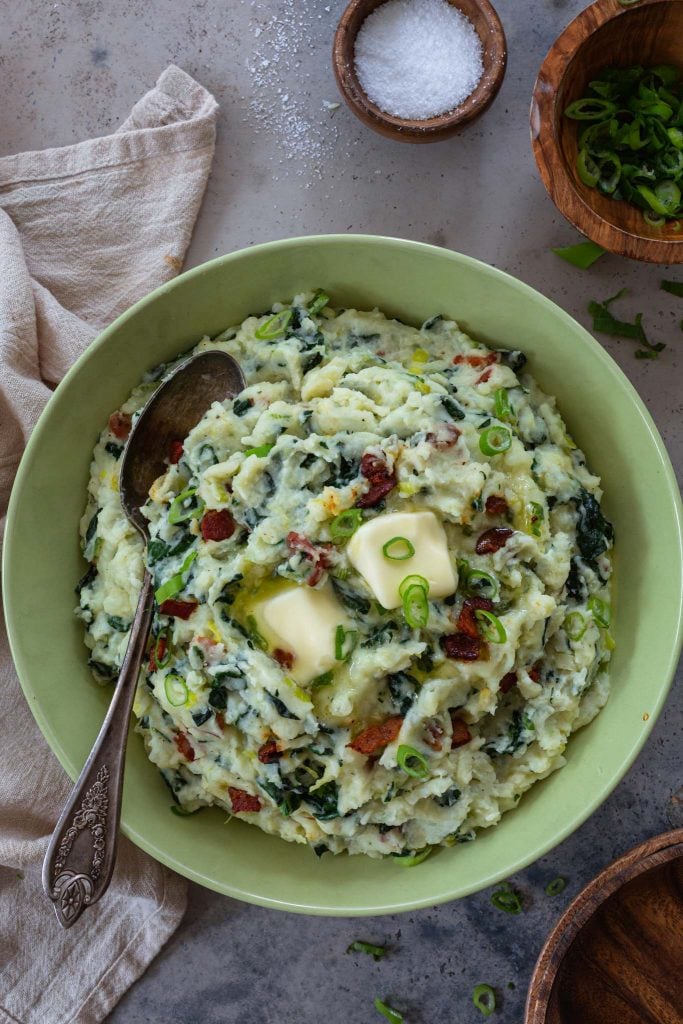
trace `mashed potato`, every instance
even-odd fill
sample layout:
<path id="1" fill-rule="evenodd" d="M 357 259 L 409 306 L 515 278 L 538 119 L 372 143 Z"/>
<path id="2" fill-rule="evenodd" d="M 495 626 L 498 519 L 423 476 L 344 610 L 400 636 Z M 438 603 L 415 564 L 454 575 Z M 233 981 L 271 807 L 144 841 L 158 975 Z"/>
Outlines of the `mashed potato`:
<path id="1" fill-rule="evenodd" d="M 270 833 L 326 851 L 414 857 L 433 846 L 469 841 L 516 805 L 527 788 L 564 764 L 568 736 L 598 713 L 608 696 L 610 551 L 614 532 L 601 513 L 599 480 L 590 472 L 550 398 L 525 371 L 521 352 L 493 351 L 465 336 L 454 322 L 436 315 L 418 330 L 374 311 L 335 310 L 316 292 L 199 343 L 194 351 L 221 348 L 238 358 L 249 385 L 236 399 L 214 404 L 187 438 L 172 445 L 167 471 L 153 486 L 145 510 L 152 532 L 146 560 L 154 579 L 156 603 L 149 657 L 141 673 L 135 707 L 137 730 L 180 806 L 190 812 L 214 803 Z M 130 424 L 169 367 L 158 367 L 111 418 L 96 447 L 81 534 L 90 568 L 78 587 L 91 665 L 100 682 L 115 677 L 124 654 L 143 571 L 144 548 L 122 513 L 118 491 L 120 457 Z"/>

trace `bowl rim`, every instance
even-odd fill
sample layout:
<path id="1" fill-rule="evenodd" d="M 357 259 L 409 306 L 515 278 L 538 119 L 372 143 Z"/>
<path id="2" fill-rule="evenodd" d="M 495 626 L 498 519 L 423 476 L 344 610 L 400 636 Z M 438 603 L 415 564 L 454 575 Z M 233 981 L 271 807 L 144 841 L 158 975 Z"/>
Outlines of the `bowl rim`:
<path id="1" fill-rule="evenodd" d="M 536 164 L 545 189 L 560 213 L 580 232 L 612 253 L 641 261 L 662 264 L 683 263 L 683 230 L 679 238 L 659 239 L 633 233 L 606 220 L 591 207 L 577 190 L 563 157 L 550 164 L 544 151 L 546 146 L 552 154 L 560 154 L 554 127 L 557 96 L 567 68 L 593 33 L 615 19 L 646 7 L 679 3 L 683 0 L 640 0 L 626 7 L 617 0 L 595 0 L 571 21 L 557 37 L 543 60 L 534 84 L 530 108 L 530 136 Z"/>
<path id="2" fill-rule="evenodd" d="M 342 13 L 333 38 L 332 64 L 339 91 L 347 104 L 359 120 L 379 133 L 400 141 L 416 143 L 445 140 L 485 112 L 493 102 L 501 87 L 507 67 L 507 43 L 501 19 L 490 0 L 474 0 L 485 16 L 492 49 L 488 65 L 484 64 L 483 74 L 472 93 L 456 107 L 449 111 L 424 120 L 401 118 L 384 111 L 370 99 L 360 83 L 355 67 L 354 55 L 356 38 L 361 25 L 352 35 L 349 24 L 356 10 L 357 0 L 351 0 Z M 448 0 L 451 4 L 461 10 L 458 0 Z M 386 0 L 379 0 L 378 7 Z"/>
<path id="3" fill-rule="evenodd" d="M 525 1010 L 524 1024 L 547 1024 L 546 1012 L 555 981 L 564 959 L 576 937 L 607 900 L 627 883 L 650 870 L 683 856 L 683 827 L 653 837 L 633 847 L 609 864 L 579 892 L 563 913 L 546 939 L 536 963 L 529 986 Z"/>
<path id="4" fill-rule="evenodd" d="M 683 566 L 683 505 L 673 469 L 663 441 L 650 414 L 631 382 L 600 344 L 573 317 L 539 291 L 510 274 L 467 255 L 422 242 L 386 236 L 334 233 L 287 238 L 242 248 L 201 264 L 165 283 L 132 305 L 103 330 L 71 367 L 44 408 L 24 450 L 10 496 L 2 556 L 2 587 L 9 644 L 19 681 L 32 714 L 51 749 L 73 781 L 81 769 L 65 749 L 32 692 L 29 672 L 23 660 L 11 594 L 14 581 L 14 529 L 33 456 L 49 426 L 50 413 L 61 395 L 88 362 L 115 336 L 120 326 L 165 295 L 215 268 L 266 250 L 277 251 L 302 246 L 315 247 L 365 245 L 406 250 L 416 254 L 436 254 L 457 266 L 462 263 L 493 280 L 513 286 L 534 302 L 539 303 L 585 339 L 608 374 L 628 396 L 635 407 L 660 459 L 664 486 L 675 514 L 676 563 Z M 276 909 L 333 916 L 365 916 L 401 912 L 439 905 L 498 883 L 542 857 L 579 828 L 619 784 L 643 748 L 664 705 L 672 683 L 683 638 L 683 591 L 676 610 L 676 625 L 657 697 L 649 706 L 649 715 L 617 771 L 606 783 L 596 786 L 582 811 L 550 837 L 517 856 L 512 862 L 465 887 L 457 887 L 456 880 L 444 883 L 434 896 L 357 906 L 331 901 L 324 906 L 269 897 L 208 877 L 199 870 L 177 860 L 171 850 L 127 824 L 124 806 L 120 830 L 134 843 L 157 860 L 195 882 L 242 901 Z"/>

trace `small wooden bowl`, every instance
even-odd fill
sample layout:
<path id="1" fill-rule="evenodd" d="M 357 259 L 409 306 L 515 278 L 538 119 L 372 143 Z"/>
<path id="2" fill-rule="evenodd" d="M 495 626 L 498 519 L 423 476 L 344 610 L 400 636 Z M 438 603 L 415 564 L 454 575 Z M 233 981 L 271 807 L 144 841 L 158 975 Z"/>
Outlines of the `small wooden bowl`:
<path id="1" fill-rule="evenodd" d="M 541 67 L 534 89 L 531 107 L 531 136 L 535 158 L 545 187 L 561 213 L 587 237 L 611 252 L 639 260 L 669 264 L 683 262 L 683 230 L 675 231 L 671 221 L 661 227 L 652 227 L 644 220 L 643 212 L 627 202 L 614 200 L 583 184 L 576 173 L 577 122 L 562 116 L 567 105 L 585 94 L 588 82 L 608 64 L 625 67 L 636 65 L 676 64 L 683 69 L 683 0 L 642 0 L 633 7 L 623 7 L 615 0 L 597 0 L 574 19 L 556 40 Z"/>
<path id="2" fill-rule="evenodd" d="M 551 933 L 539 957 L 530 984 L 524 1024 L 681 1024 L 683 1013 L 683 828 L 656 837 L 634 848 L 603 871 L 574 900 Z"/>
<path id="3" fill-rule="evenodd" d="M 498 14 L 488 0 L 448 0 L 470 20 L 482 43 L 484 72 L 476 88 L 464 102 L 452 110 L 430 119 L 416 120 L 398 118 L 383 111 L 369 99 L 359 83 L 355 67 L 355 42 L 362 23 L 384 0 L 351 0 L 343 14 L 335 34 L 333 48 L 333 66 L 340 92 L 350 108 L 364 124 L 386 137 L 404 142 L 421 143 L 440 141 L 452 136 L 478 117 L 490 106 L 499 90 L 505 73 L 507 58 L 505 35 Z"/>

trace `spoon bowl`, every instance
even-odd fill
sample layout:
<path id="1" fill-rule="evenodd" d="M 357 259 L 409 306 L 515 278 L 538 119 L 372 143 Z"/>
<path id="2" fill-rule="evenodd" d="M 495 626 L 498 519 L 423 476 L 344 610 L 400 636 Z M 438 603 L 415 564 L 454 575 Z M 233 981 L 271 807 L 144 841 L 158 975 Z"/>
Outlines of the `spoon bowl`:
<path id="1" fill-rule="evenodd" d="M 65 928 L 71 927 L 86 909 L 101 897 L 109 885 L 116 859 L 126 745 L 131 710 L 142 660 L 145 654 L 154 608 L 153 584 L 149 571 L 145 569 L 139 598 L 130 630 L 128 644 L 111 702 L 92 749 L 55 828 L 43 863 L 42 886 L 53 903 L 59 923 Z M 157 389 L 135 422 L 124 451 L 119 491 L 125 513 L 146 542 L 149 538 L 148 525 L 141 511 L 153 481 L 165 470 L 170 441 L 185 438 L 213 402 L 239 394 L 246 382 L 237 362 L 223 351 L 211 350 L 182 362 Z"/>

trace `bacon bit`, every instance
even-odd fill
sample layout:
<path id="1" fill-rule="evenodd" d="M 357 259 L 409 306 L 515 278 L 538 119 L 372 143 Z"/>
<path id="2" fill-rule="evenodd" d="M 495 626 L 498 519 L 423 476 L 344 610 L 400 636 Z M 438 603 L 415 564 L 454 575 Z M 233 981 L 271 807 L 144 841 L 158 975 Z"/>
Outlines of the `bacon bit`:
<path id="1" fill-rule="evenodd" d="M 217 510 L 212 509 L 205 512 L 201 520 L 201 532 L 204 540 L 218 541 L 230 538 L 236 530 L 236 524 L 234 519 L 230 512 L 226 509 Z"/>
<path id="2" fill-rule="evenodd" d="M 125 440 L 129 435 L 132 423 L 132 418 L 130 414 L 115 411 L 109 418 L 108 425 L 109 430 L 120 440 Z"/>
<path id="3" fill-rule="evenodd" d="M 539 660 L 528 672 L 529 677 L 535 682 L 540 682 L 542 664 Z"/>
<path id="4" fill-rule="evenodd" d="M 228 787 L 228 791 L 232 807 L 233 813 L 248 813 L 260 811 L 262 806 L 259 798 L 243 790 L 233 787 Z"/>
<path id="5" fill-rule="evenodd" d="M 488 367 L 484 372 L 475 382 L 476 385 L 486 383 L 488 382 L 491 376 L 492 372 L 492 367 Z"/>
<path id="6" fill-rule="evenodd" d="M 444 734 L 444 730 L 437 722 L 431 721 L 427 723 L 426 730 L 426 734 L 424 738 L 426 744 L 436 751 L 440 751 L 442 747 L 441 739 Z"/>
<path id="7" fill-rule="evenodd" d="M 282 668 L 289 670 L 293 667 L 295 656 L 292 652 L 283 649 L 277 648 L 273 651 L 273 657 Z"/>
<path id="8" fill-rule="evenodd" d="M 361 474 L 372 483 L 378 483 L 383 481 L 388 475 L 387 464 L 385 459 L 371 453 L 367 452 L 362 455 L 360 466 L 360 470 Z"/>
<path id="9" fill-rule="evenodd" d="M 292 531 L 286 536 L 286 542 L 291 551 L 301 551 L 313 564 L 312 570 L 306 581 L 309 586 L 315 586 L 321 579 L 325 570 L 329 568 L 331 564 L 328 553 L 335 548 L 332 544 L 327 543 L 316 546 L 304 536 Z"/>
<path id="10" fill-rule="evenodd" d="M 215 711 L 215 720 L 221 730 L 224 730 L 226 725 L 224 713 L 221 711 Z"/>
<path id="11" fill-rule="evenodd" d="M 198 601 L 184 601 L 172 599 L 168 599 L 159 606 L 159 613 L 162 614 L 187 620 L 193 613 L 198 605 Z"/>
<path id="12" fill-rule="evenodd" d="M 455 660 L 472 661 L 485 658 L 487 651 L 487 647 L 479 637 L 473 637 L 463 632 L 458 632 L 441 637 L 440 644 L 446 656 Z"/>
<path id="13" fill-rule="evenodd" d="M 466 723 L 457 715 L 451 714 L 452 734 L 451 749 L 455 749 L 470 742 L 472 737 L 469 729 Z"/>
<path id="14" fill-rule="evenodd" d="M 491 495 L 486 499 L 485 506 L 485 510 L 486 514 L 492 517 L 497 516 L 506 517 L 510 511 L 508 504 L 504 497 L 497 495 Z"/>
<path id="15" fill-rule="evenodd" d="M 492 601 L 485 598 L 473 597 L 465 600 L 461 609 L 456 625 L 457 630 L 475 639 L 480 636 L 477 620 L 475 614 L 475 610 L 481 610 L 492 611 L 493 605 Z"/>
<path id="16" fill-rule="evenodd" d="M 368 757 L 395 740 L 399 733 L 403 722 L 403 716 L 394 716 L 382 722 L 370 725 L 364 730 L 347 746 L 356 751 Z"/>
<path id="17" fill-rule="evenodd" d="M 475 549 L 477 554 L 487 554 L 496 552 L 504 546 L 512 535 L 514 531 L 507 527 L 492 527 L 481 534 L 477 541 Z"/>
<path id="18" fill-rule="evenodd" d="M 258 751 L 258 759 L 261 763 L 268 764 L 278 761 L 283 752 L 278 748 L 276 740 L 272 739 L 263 744 Z"/>
<path id="19" fill-rule="evenodd" d="M 195 759 L 195 752 L 186 733 L 182 732 L 175 732 L 173 738 L 177 749 L 181 756 L 188 762 L 193 762 Z"/>
<path id="20" fill-rule="evenodd" d="M 454 425 L 449 423 L 444 423 L 438 435 L 432 432 L 426 434 L 426 440 L 430 442 L 436 450 L 445 450 L 455 445 L 461 435 L 461 431 Z"/>
<path id="21" fill-rule="evenodd" d="M 371 484 L 371 488 L 356 501 L 356 508 L 368 508 L 376 506 L 396 485 L 397 481 L 395 471 L 389 471 L 387 463 L 382 457 L 367 452 L 361 457 L 360 469 L 361 473 Z"/>
<path id="22" fill-rule="evenodd" d="M 159 661 L 163 661 L 167 650 L 167 641 L 164 635 L 160 636 L 154 641 L 149 654 L 149 667 L 152 672 L 158 669 L 157 656 Z"/>
<path id="23" fill-rule="evenodd" d="M 184 453 L 183 441 L 175 439 L 170 441 L 169 446 L 169 453 L 168 458 L 170 464 L 177 464 L 180 460 Z"/>
<path id="24" fill-rule="evenodd" d="M 514 672 L 508 672 L 501 680 L 499 686 L 500 693 L 506 694 L 517 684 L 517 674 Z"/>
<path id="25" fill-rule="evenodd" d="M 499 357 L 497 353 L 491 352 L 484 356 L 459 354 L 453 358 L 453 363 L 457 365 L 464 363 L 472 367 L 486 367 L 499 361 Z"/>
<path id="26" fill-rule="evenodd" d="M 356 501 L 356 507 L 361 508 L 368 508 L 375 507 L 397 484 L 396 476 L 392 474 L 392 476 L 387 478 L 381 483 L 373 484 L 371 488 Z"/>

